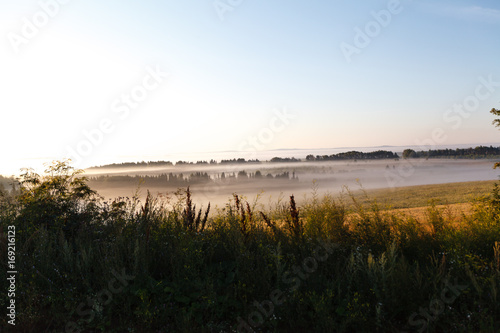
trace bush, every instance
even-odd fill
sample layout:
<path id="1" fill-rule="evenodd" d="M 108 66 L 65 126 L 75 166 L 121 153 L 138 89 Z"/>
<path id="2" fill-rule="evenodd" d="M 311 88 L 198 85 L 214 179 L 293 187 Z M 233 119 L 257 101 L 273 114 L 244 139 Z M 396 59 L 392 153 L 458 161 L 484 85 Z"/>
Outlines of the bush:
<path id="1" fill-rule="evenodd" d="M 373 200 L 367 207 L 355 202 L 351 208 L 329 195 L 321 197 L 314 193 L 312 198 L 299 207 L 292 196 L 288 204 L 278 203 L 275 208 L 259 211 L 236 194 L 224 209 L 209 216 L 207 211 L 196 210 L 191 191 L 179 192 L 178 202 L 163 201 L 148 194 L 145 204 L 136 199 L 118 198 L 108 204 L 87 186 L 85 179 L 65 162 L 55 162 L 42 177 L 29 170 L 23 174 L 19 191 L 1 194 L 0 249 L 6 250 L 5 233 L 9 225 L 16 225 L 17 311 L 16 331 L 65 331 L 68 326 L 84 332 L 104 331 L 115 332 L 228 332 L 252 326 L 256 331 L 333 332 L 387 332 L 427 328 L 429 332 L 452 331 L 471 331 L 494 332 L 500 329 L 500 311 L 498 291 L 500 287 L 500 229 L 496 204 L 490 201 L 476 204 L 474 213 L 463 217 L 463 225 L 457 226 L 450 216 L 431 206 L 425 221 L 384 211 Z M 2 328 L 13 331 L 5 316 L 0 321 Z M 8 298 L 4 293 L 0 300 L 0 307 L 7 307 Z M 6 279 L 1 279 L 0 288 L 8 290 Z M 457 285 L 456 294 L 448 293 L 452 284 Z M 2 257 L 1 266 L 6 269 L 7 261 Z"/>

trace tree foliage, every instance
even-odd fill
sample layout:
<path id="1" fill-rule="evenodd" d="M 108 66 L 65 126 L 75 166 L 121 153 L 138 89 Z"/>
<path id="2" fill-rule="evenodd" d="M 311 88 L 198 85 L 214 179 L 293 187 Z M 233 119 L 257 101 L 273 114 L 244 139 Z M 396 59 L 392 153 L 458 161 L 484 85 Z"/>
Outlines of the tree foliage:
<path id="1" fill-rule="evenodd" d="M 500 110 L 498 109 L 492 108 L 490 112 L 492 114 L 496 116 L 500 116 Z M 492 124 L 496 127 L 500 127 L 500 119 L 497 118 L 492 121 Z M 494 164 L 494 168 L 496 168 L 500 167 L 500 162 L 498 162 Z"/>
<path id="2" fill-rule="evenodd" d="M 38 227 L 42 225 L 48 228 L 62 228 L 66 234 L 73 233 L 92 217 L 88 214 L 89 211 L 87 206 L 95 204 L 98 197 L 97 193 L 87 185 L 85 177 L 79 176 L 83 171 L 74 169 L 69 163 L 69 159 L 63 161 L 56 161 L 49 165 L 45 171 L 45 175 L 40 175 L 32 169 L 25 169 L 20 178 L 20 191 L 17 199 L 20 210 L 20 214 L 18 220 L 24 224 L 29 229 Z"/>
<path id="3" fill-rule="evenodd" d="M 402 156 L 404 159 L 409 158 L 413 158 L 417 157 L 417 153 L 412 149 L 405 149 L 403 152 Z"/>
<path id="4" fill-rule="evenodd" d="M 492 108 L 490 112 L 492 114 L 496 116 L 500 116 L 500 110 L 498 109 Z M 496 127 L 500 127 L 500 119 L 497 118 L 492 121 L 492 124 Z"/>

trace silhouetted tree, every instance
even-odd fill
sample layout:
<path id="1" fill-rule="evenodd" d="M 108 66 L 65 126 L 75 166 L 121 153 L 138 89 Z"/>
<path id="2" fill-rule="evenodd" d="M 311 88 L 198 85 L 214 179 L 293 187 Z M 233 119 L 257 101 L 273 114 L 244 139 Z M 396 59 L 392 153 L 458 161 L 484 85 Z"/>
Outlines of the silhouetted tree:
<path id="1" fill-rule="evenodd" d="M 417 153 L 412 149 L 405 149 L 403 152 L 402 156 L 404 159 L 409 158 L 413 158 L 417 157 Z"/>
<path id="2" fill-rule="evenodd" d="M 492 108 L 490 112 L 492 114 L 496 116 L 500 116 L 500 110 L 498 109 Z M 496 127 L 500 127 L 500 119 L 497 118 L 492 121 L 492 124 Z M 498 162 L 494 164 L 494 168 L 500 167 L 500 162 Z"/>
<path id="3" fill-rule="evenodd" d="M 45 171 L 45 175 L 41 176 L 31 169 L 25 169 L 20 179 L 21 186 L 18 201 L 22 208 L 18 219 L 24 223 L 25 230 L 32 230 L 39 227 L 62 229 L 67 237 L 74 236 L 79 229 L 87 225 L 93 219 L 89 208 L 94 206 L 99 197 L 87 184 L 87 178 L 80 176 L 83 170 L 76 170 L 70 166 L 69 160 L 53 162 Z"/>

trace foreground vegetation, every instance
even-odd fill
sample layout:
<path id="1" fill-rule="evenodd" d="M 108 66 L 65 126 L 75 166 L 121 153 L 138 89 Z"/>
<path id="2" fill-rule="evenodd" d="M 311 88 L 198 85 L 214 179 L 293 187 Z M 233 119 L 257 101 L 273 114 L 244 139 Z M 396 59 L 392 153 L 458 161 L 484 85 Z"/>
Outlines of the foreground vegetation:
<path id="1" fill-rule="evenodd" d="M 0 208 L 0 246 L 2 271 L 7 271 L 7 229 L 15 225 L 16 261 L 16 326 L 8 324 L 9 317 L 2 314 L 0 321 L 2 331 L 29 332 L 397 332 L 498 332 L 500 328 L 500 196 L 495 186 L 488 198 L 473 203 L 473 209 L 464 216 L 460 225 L 432 204 L 422 220 L 384 210 L 374 201 L 348 194 L 344 197 L 320 196 L 314 194 L 298 208 L 293 197 L 269 207 L 234 195 L 225 207 L 209 217 L 209 207 L 195 207 L 189 189 L 177 192 L 171 199 L 148 197 L 144 203 L 135 198 L 118 198 L 111 202 L 104 201 L 87 186 L 86 180 L 64 162 L 55 162 L 42 177 L 27 169 L 21 180 L 22 185 L 10 192 L 1 191 Z M 9 289 L 8 280 L 1 278 L 0 308 L 6 309 L 10 298 L 3 291 Z"/>

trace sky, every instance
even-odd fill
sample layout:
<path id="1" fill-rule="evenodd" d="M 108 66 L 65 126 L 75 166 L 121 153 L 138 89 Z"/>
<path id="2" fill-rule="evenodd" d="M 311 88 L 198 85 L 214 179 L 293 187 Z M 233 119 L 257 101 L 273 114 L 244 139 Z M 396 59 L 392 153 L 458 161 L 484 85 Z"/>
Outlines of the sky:
<path id="1" fill-rule="evenodd" d="M 22 167 L 32 167 L 55 159 L 70 158 L 78 168 L 117 161 L 173 160 L 177 154 L 233 151 L 237 158 L 239 153 L 279 149 L 311 149 L 340 147 L 417 146 L 427 149 L 444 145 L 500 143 L 500 132 L 490 124 L 494 118 L 488 111 L 500 107 L 500 3 L 496 1 L 369 0 L 364 1 L 318 0 L 162 0 L 122 1 L 72 0 L 5 0 L 0 3 L 0 63 L 1 153 L 0 174 L 15 173 Z"/>

